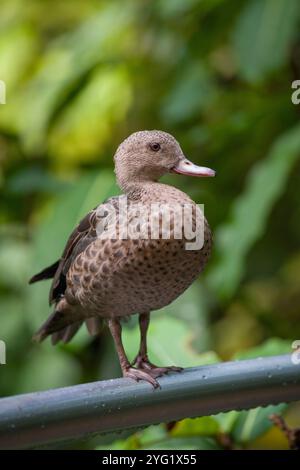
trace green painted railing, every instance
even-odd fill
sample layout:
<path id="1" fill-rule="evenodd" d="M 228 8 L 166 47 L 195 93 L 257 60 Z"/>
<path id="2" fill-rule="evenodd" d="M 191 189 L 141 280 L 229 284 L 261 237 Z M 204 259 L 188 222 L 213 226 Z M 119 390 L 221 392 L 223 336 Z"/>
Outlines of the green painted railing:
<path id="1" fill-rule="evenodd" d="M 129 379 L 116 379 L 27 394 L 0 399 L 0 448 L 5 449 L 13 448 L 18 449 L 53 444 L 72 439 L 85 438 L 91 435 L 129 429 L 191 417 L 209 415 L 230 410 L 238 410 L 300 400 L 300 365 L 293 364 L 291 356 L 287 355 L 223 363 L 187 369 L 180 374 L 174 373 L 160 379 L 161 388 L 155 390 L 147 383 L 137 383 Z"/>

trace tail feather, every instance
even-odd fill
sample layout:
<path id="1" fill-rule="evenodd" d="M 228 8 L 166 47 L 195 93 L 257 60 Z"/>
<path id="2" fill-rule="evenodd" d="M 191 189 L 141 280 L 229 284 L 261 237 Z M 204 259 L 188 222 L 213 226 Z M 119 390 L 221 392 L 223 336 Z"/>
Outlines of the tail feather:
<path id="1" fill-rule="evenodd" d="M 33 341 L 41 342 L 48 336 L 65 329 L 70 326 L 79 321 L 78 316 L 75 311 L 73 312 L 68 309 L 65 309 L 66 304 L 65 299 L 62 299 L 61 302 L 56 305 L 56 309 L 48 318 L 42 325 L 33 337 Z"/>
<path id="2" fill-rule="evenodd" d="M 52 345 L 54 345 L 61 341 L 65 343 L 69 342 L 74 336 L 82 325 L 82 321 L 78 321 L 52 334 L 51 339 Z"/>
<path id="3" fill-rule="evenodd" d="M 99 334 L 103 328 L 103 325 L 104 323 L 102 319 L 97 317 L 91 317 L 85 320 L 86 326 L 88 331 L 91 336 L 95 336 Z"/>
<path id="4" fill-rule="evenodd" d="M 51 339 L 52 345 L 56 345 L 60 341 L 66 344 L 68 342 L 73 338 L 82 325 L 84 321 L 78 321 L 56 332 L 51 335 Z M 86 326 L 88 331 L 91 336 L 96 336 L 102 331 L 104 323 L 101 318 L 92 317 L 85 320 Z"/>
<path id="5" fill-rule="evenodd" d="M 47 267 L 40 272 L 35 275 L 30 279 L 29 284 L 31 284 L 39 281 L 48 279 L 53 278 L 59 266 L 59 262 L 61 262 L 59 260 L 52 264 L 52 265 Z"/>
<path id="6" fill-rule="evenodd" d="M 54 311 L 42 325 L 39 329 L 34 335 L 32 339 L 37 342 L 41 342 L 45 339 L 51 334 L 62 329 L 66 325 L 59 325 L 60 322 L 59 319 L 60 312 L 58 312 Z"/>
<path id="7" fill-rule="evenodd" d="M 61 341 L 65 343 L 69 342 L 77 332 L 85 320 L 88 330 L 91 335 L 98 335 L 102 329 L 103 323 L 103 319 L 95 317 L 85 318 L 81 309 L 68 303 L 64 296 L 56 305 L 55 310 L 42 325 L 38 331 L 33 335 L 33 340 L 37 342 L 41 342 L 49 336 L 51 336 L 51 340 L 53 345 Z"/>
<path id="8" fill-rule="evenodd" d="M 51 343 L 54 345 L 61 341 L 65 343 L 69 342 L 74 336 L 85 321 L 88 330 L 90 335 L 94 336 L 100 333 L 103 327 L 103 319 L 92 317 L 84 320 L 78 315 L 76 311 L 70 312 L 70 310 L 59 310 L 60 304 L 58 304 L 56 309 L 42 325 L 38 331 L 33 335 L 33 340 L 37 342 L 41 342 L 51 335 Z"/>

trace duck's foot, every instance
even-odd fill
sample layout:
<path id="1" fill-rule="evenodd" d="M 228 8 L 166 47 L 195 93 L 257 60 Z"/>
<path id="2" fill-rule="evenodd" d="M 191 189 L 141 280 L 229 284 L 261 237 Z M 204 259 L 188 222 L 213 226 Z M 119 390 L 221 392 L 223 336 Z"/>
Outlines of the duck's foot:
<path id="1" fill-rule="evenodd" d="M 149 383 L 155 388 L 159 388 L 160 386 L 158 382 L 158 381 L 154 379 L 159 376 L 154 377 L 149 371 L 148 371 L 133 367 L 129 367 L 123 370 L 123 376 L 126 377 L 130 378 L 136 381 L 144 380 L 145 381 Z"/>
<path id="2" fill-rule="evenodd" d="M 174 366 L 160 367 L 153 364 L 149 361 L 148 357 L 144 357 L 138 355 L 134 361 L 132 365 L 137 367 L 140 371 L 145 371 L 149 374 L 154 378 L 157 378 L 169 373 L 170 372 L 179 372 L 183 371 L 183 368 Z"/>

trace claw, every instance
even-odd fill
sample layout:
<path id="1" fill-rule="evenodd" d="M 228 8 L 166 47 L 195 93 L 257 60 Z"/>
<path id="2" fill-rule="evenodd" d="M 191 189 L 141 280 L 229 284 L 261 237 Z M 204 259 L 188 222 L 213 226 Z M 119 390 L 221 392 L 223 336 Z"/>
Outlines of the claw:
<path id="1" fill-rule="evenodd" d="M 129 378 L 130 378 L 136 381 L 143 380 L 149 383 L 155 388 L 160 388 L 160 384 L 156 381 L 154 376 L 148 372 L 133 367 L 129 367 L 123 371 L 123 376 Z"/>
<path id="2" fill-rule="evenodd" d="M 160 377 L 171 372 L 180 372 L 184 369 L 183 368 L 174 366 L 162 367 L 157 366 L 153 364 L 149 361 L 147 357 L 145 357 L 137 356 L 135 360 L 133 361 L 132 366 L 136 366 L 138 370 L 145 371 L 154 378 Z"/>

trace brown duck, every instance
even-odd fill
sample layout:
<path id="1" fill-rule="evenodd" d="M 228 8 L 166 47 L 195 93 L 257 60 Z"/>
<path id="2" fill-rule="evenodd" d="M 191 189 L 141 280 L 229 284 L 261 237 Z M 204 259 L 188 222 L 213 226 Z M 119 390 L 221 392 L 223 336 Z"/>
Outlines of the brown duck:
<path id="1" fill-rule="evenodd" d="M 61 258 L 55 263 L 33 277 L 30 283 L 45 279 L 53 278 L 50 294 L 50 304 L 54 304 L 54 311 L 33 337 L 39 342 L 51 335 L 53 345 L 59 341 L 68 342 L 85 321 L 90 334 L 97 334 L 100 330 L 103 320 L 106 320 L 114 340 L 123 375 L 136 380 L 146 380 L 155 387 L 159 385 L 156 378 L 170 371 L 181 371 L 179 367 L 157 367 L 148 360 L 146 340 L 151 311 L 159 309 L 170 303 L 186 290 L 206 265 L 211 249 L 211 233 L 204 215 L 187 194 L 171 186 L 157 182 L 160 177 L 171 172 L 200 177 L 214 176 L 215 172 L 209 168 L 196 166 L 186 159 L 178 143 L 172 135 L 154 130 L 137 132 L 128 137 L 118 148 L 114 157 L 117 182 L 125 194 L 109 199 L 87 214 L 71 234 Z M 128 360 L 122 344 L 121 331 L 121 320 L 138 312 L 141 337 L 139 353 L 131 365 Z M 200 247 L 187 249 L 187 242 L 194 242 L 201 225 L 203 243 Z M 187 236 L 183 228 L 185 219 L 191 223 L 192 236 Z M 186 218 L 178 216 L 184 207 L 191 208 Z M 152 231 L 150 221 L 156 223 L 156 233 Z M 169 211 L 168 225 L 164 221 L 164 215 Z M 178 236 L 178 219 L 182 236 Z M 197 224 L 199 214 L 203 224 Z"/>

